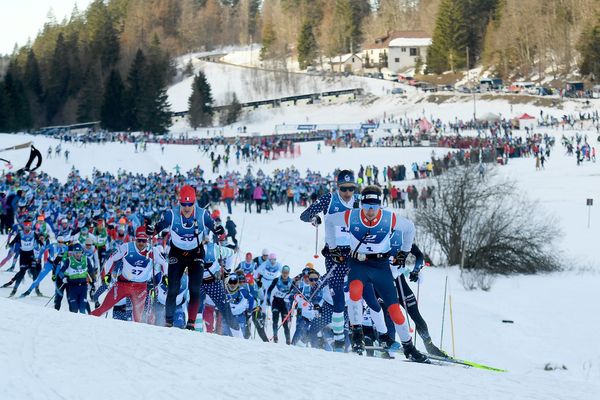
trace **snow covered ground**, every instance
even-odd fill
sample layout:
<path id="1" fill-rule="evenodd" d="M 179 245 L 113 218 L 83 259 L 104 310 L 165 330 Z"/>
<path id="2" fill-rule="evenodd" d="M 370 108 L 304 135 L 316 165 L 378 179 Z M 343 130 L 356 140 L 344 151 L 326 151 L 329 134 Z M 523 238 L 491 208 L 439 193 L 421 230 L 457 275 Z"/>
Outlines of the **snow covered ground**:
<path id="1" fill-rule="evenodd" d="M 44 306 L 48 299 L 33 296 L 22 300 L 6 300 L 10 289 L 0 289 L 0 354 L 2 399 L 162 399 L 198 396 L 205 398 L 258 399 L 404 398 L 437 399 L 597 399 L 600 392 L 600 348 L 597 344 L 600 273 L 597 245 L 600 234 L 600 163 L 576 164 L 557 143 L 544 171 L 535 171 L 534 159 L 516 159 L 498 169 L 500 176 L 515 178 L 524 194 L 539 201 L 539 211 L 554 216 L 564 233 L 556 248 L 562 254 L 566 271 L 547 275 L 498 277 L 489 292 L 467 291 L 462 287 L 457 268 L 429 268 L 424 271 L 419 304 L 435 341 L 439 344 L 444 284 L 447 275 L 452 293 L 456 356 L 510 370 L 506 374 L 454 367 L 442 367 L 358 357 L 222 337 L 70 314 L 64 308 L 60 313 Z M 72 152 L 68 164 L 63 158 L 45 159 L 42 169 L 63 181 L 73 166 L 88 176 L 93 168 L 114 173 L 121 169 L 144 173 L 181 166 L 184 171 L 200 164 L 213 179 L 207 156 L 200 155 L 195 147 L 168 145 L 163 156 L 158 145 L 149 144 L 146 153 L 134 153 L 133 143 L 78 146 L 62 144 Z M 238 226 L 241 252 L 259 252 L 266 247 L 297 272 L 310 260 L 324 272 L 323 258 L 314 259 L 314 228 L 298 221 L 299 209 L 293 215 L 280 208 L 266 215 L 245 214 L 236 206 L 233 217 Z M 328 173 L 337 167 L 357 169 L 361 164 L 382 166 L 425 161 L 431 154 L 432 148 L 374 149 L 339 149 L 333 155 L 328 147 L 317 153 L 317 143 L 304 143 L 299 158 L 277 160 L 260 166 L 266 173 L 293 165 L 303 173 L 308 168 Z M 364 117 L 383 114 L 408 115 L 470 116 L 470 103 L 408 104 L 379 100 L 369 106 L 349 105 L 287 109 L 277 117 L 295 121 L 358 122 Z M 35 136 L 0 134 L 1 148 L 32 140 L 45 156 L 48 145 L 56 146 L 57 140 Z M 17 168 L 26 164 L 27 149 L 2 153 Z M 511 114 L 508 102 L 486 102 L 481 109 Z M 447 312 L 443 348 L 452 349 L 449 319 Z M 273 126 L 274 118 L 258 113 L 256 126 Z M 539 108 L 526 105 L 512 111 L 539 115 Z M 595 199 L 588 230 L 586 198 Z M 567 366 L 567 370 L 543 371 L 547 363 Z M 49 278 L 40 287 L 45 295 L 53 292 Z M 13 274 L 0 271 L 0 283 L 6 282 Z M 235 166 L 235 160 L 229 166 L 245 171 L 246 165 Z M 597 145 L 594 134 L 589 131 L 592 145 Z M 560 115 L 564 110 L 543 110 Z M 31 282 L 27 277 L 19 293 Z M 513 324 L 502 323 L 503 319 L 514 320 Z M 439 155 L 446 149 L 433 149 Z M 423 181 L 408 181 L 420 186 Z M 555 131 L 558 140 L 563 131 Z"/>

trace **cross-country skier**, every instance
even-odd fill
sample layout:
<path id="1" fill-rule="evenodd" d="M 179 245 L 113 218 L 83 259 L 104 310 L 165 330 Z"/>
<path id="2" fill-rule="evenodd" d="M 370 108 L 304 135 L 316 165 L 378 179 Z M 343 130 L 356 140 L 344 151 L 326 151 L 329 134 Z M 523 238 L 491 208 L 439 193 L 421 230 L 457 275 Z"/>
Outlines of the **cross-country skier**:
<path id="1" fill-rule="evenodd" d="M 39 273 L 37 278 L 25 292 L 20 297 L 27 297 L 34 289 L 38 289 L 39 285 L 44 278 L 51 272 L 55 275 L 62 264 L 63 258 L 68 253 L 68 248 L 63 237 L 61 236 L 56 237 L 57 243 L 46 243 L 44 247 L 40 249 L 38 262 L 41 264 L 42 260 L 42 255 L 48 250 L 48 257 L 41 272 Z"/>
<path id="2" fill-rule="evenodd" d="M 391 244 L 391 251 L 390 253 L 393 258 L 392 265 L 392 274 L 396 279 L 395 283 L 400 304 L 404 306 L 410 317 L 415 323 L 416 331 L 423 340 L 427 353 L 438 356 L 446 357 L 446 354 L 433 344 L 427 325 L 420 313 L 415 295 L 405 279 L 403 257 L 397 257 L 402 247 L 403 238 L 400 231 L 395 231 L 390 238 Z M 423 254 L 416 244 L 413 243 L 409 253 L 415 256 L 415 264 L 409 275 L 409 280 L 416 283 L 419 279 L 419 274 L 424 264 L 424 258 Z M 388 332 L 393 339 L 395 330 L 394 324 L 387 323 Z M 386 323 L 388 321 L 387 314 L 386 316 Z M 399 286 L 402 285 L 402 290 Z"/>
<path id="3" fill-rule="evenodd" d="M 336 351 L 344 351 L 345 346 L 344 335 L 344 319 L 345 301 L 343 288 L 345 278 L 348 272 L 347 257 L 349 253 L 349 244 L 348 234 L 344 226 L 335 226 L 330 223 L 328 216 L 358 207 L 358 202 L 355 195 L 356 185 L 354 175 L 350 170 L 341 170 L 337 176 L 337 190 L 332 193 L 328 193 L 322 196 L 300 215 L 300 219 L 305 222 L 309 222 L 316 226 L 322 223 L 322 218 L 317 214 L 324 213 L 326 243 L 322 253 L 325 258 L 326 269 L 328 274 L 327 281 L 334 303 L 334 311 L 332 317 L 332 328 L 334 335 L 334 347 Z M 336 239 L 336 245 L 327 240 L 327 236 Z"/>
<path id="4" fill-rule="evenodd" d="M 16 236 L 12 239 L 11 244 L 15 246 L 15 257 L 19 258 L 20 269 L 10 281 L 1 287 L 9 287 L 14 281 L 14 287 L 9 296 L 10 297 L 14 296 L 19 286 L 28 270 L 31 269 L 34 281 L 38 277 L 39 270 L 35 256 L 35 251 L 41 247 L 40 235 L 36 234 L 33 228 L 31 219 L 27 217 L 23 223 L 18 228 Z"/>
<path id="5" fill-rule="evenodd" d="M 181 188 L 179 195 L 180 206 L 165 211 L 155 229 L 152 225 L 147 225 L 147 234 L 152 235 L 168 229 L 170 234 L 169 266 L 168 271 L 169 289 L 166 302 L 165 321 L 167 327 L 173 326 L 173 318 L 176 306 L 176 300 L 179 290 L 181 278 L 185 269 L 187 268 L 190 299 L 188 306 L 188 319 L 186 328 L 194 330 L 200 303 L 200 293 L 204 268 L 204 248 L 201 244 L 200 236 L 205 229 L 209 229 L 218 236 L 226 232 L 222 225 L 217 225 L 206 210 L 196 205 L 196 192 L 190 185 L 186 185 Z"/>
<path id="6" fill-rule="evenodd" d="M 87 313 L 87 286 L 90 276 L 92 261 L 87 257 L 83 257 L 83 246 L 78 243 L 72 245 L 71 254 L 64 260 L 61 268 L 58 274 L 58 278 L 61 282 L 63 287 L 66 286 L 69 306 L 69 310 L 74 313 Z"/>
<path id="7" fill-rule="evenodd" d="M 413 344 L 406 319 L 401 309 L 389 265 L 389 260 L 391 248 L 390 237 L 395 231 L 401 231 L 403 236 L 402 248 L 397 258 L 405 258 L 413 243 L 415 232 L 414 223 L 387 210 L 381 209 L 382 197 L 382 190 L 377 186 L 367 186 L 362 190 L 360 209 L 347 210 L 343 213 L 334 214 L 330 216 L 332 225 L 345 227 L 349 231 L 350 245 L 352 249 L 351 256 L 348 261 L 349 267 L 348 277 L 350 298 L 348 309 L 350 321 L 353 326 L 352 334 L 353 348 L 356 352 L 362 353 L 364 349 L 362 325 L 362 307 L 363 289 L 367 286 L 372 286 L 382 299 L 400 337 L 405 355 L 408 359 L 419 362 L 427 362 L 428 358 L 417 350 Z M 328 243 L 336 243 L 335 232 L 329 232 Z M 390 347 L 394 342 L 393 337 L 384 337 L 383 341 Z M 376 307 L 369 305 L 375 313 L 379 312 Z"/>
<path id="8" fill-rule="evenodd" d="M 124 297 L 130 297 L 133 308 L 133 318 L 135 322 L 142 322 L 143 313 L 148 290 L 147 284 L 151 280 L 159 282 L 163 272 L 163 268 L 166 268 L 166 262 L 160 253 L 156 248 L 148 249 L 148 236 L 143 226 L 136 229 L 135 241 L 121 245 L 115 254 L 111 255 L 104 267 L 110 270 L 116 261 L 123 261 L 122 269 L 113 286 L 108 292 L 101 306 L 90 313 L 95 316 L 100 316 L 109 310 Z"/>
<path id="9" fill-rule="evenodd" d="M 268 306 L 271 306 L 272 312 L 273 334 L 273 340 L 276 344 L 278 341 L 278 332 L 279 318 L 281 317 L 284 330 L 284 334 L 286 339 L 286 344 L 291 344 L 290 330 L 289 326 L 288 309 L 288 305 L 292 290 L 294 286 L 293 280 L 289 277 L 290 271 L 290 267 L 286 265 L 281 268 L 281 275 L 273 280 L 267 290 L 266 297 Z"/>

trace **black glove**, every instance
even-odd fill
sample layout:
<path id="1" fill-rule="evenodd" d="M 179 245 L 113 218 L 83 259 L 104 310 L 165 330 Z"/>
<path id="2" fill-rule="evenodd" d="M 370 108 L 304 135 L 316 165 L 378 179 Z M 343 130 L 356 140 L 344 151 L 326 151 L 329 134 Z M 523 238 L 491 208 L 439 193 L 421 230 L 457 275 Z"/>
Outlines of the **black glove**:
<path id="1" fill-rule="evenodd" d="M 401 267 L 404 267 L 408 253 L 409 252 L 400 251 L 396 256 L 394 259 L 393 264 Z"/>
<path id="2" fill-rule="evenodd" d="M 414 270 L 410 272 L 409 276 L 409 280 L 412 282 L 417 282 L 419 278 L 419 271 L 414 271 Z"/>
<path id="3" fill-rule="evenodd" d="M 214 233 L 217 235 L 221 235 L 225 233 L 225 228 L 221 225 L 217 225 L 216 227 L 215 225 Z"/>
<path id="4" fill-rule="evenodd" d="M 322 224 L 322 220 L 320 216 L 318 215 L 317 215 L 310 219 L 311 224 L 316 227 L 317 226 L 321 224 Z"/>
<path id="5" fill-rule="evenodd" d="M 166 286 L 168 286 L 168 277 L 167 275 L 163 275 L 161 281 L 161 283 L 165 285 Z"/>
<path id="6" fill-rule="evenodd" d="M 321 308 L 319 304 L 315 304 L 314 303 L 313 308 L 315 311 L 320 311 Z"/>
<path id="7" fill-rule="evenodd" d="M 146 233 L 149 237 L 150 236 L 154 235 L 155 230 L 155 226 L 153 224 L 149 224 L 147 225 L 146 226 Z"/>
<path id="8" fill-rule="evenodd" d="M 57 278 L 56 274 L 53 273 L 51 277 L 52 281 L 55 282 Z"/>

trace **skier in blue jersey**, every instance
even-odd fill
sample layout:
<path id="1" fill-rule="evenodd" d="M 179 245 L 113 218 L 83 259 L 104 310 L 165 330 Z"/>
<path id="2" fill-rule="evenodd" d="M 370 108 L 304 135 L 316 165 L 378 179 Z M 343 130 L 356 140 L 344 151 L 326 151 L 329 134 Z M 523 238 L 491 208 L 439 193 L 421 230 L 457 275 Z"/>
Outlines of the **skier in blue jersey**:
<path id="1" fill-rule="evenodd" d="M 209 229 L 218 236 L 226 232 L 222 225 L 217 225 L 206 210 L 196 205 L 196 192 L 190 185 L 184 185 L 181 189 L 179 195 L 180 206 L 165 211 L 155 229 L 152 225 L 147 225 L 147 234 L 152 235 L 168 229 L 170 236 L 170 249 L 168 257 L 169 265 L 168 272 L 169 288 L 166 302 L 165 321 L 167 327 L 173 327 L 173 318 L 176 306 L 176 300 L 179 290 L 181 278 L 186 267 L 188 271 L 188 282 L 190 298 L 188 305 L 188 319 L 186 329 L 194 330 L 197 316 L 201 301 L 201 289 L 204 270 L 204 248 L 201 244 L 200 236 L 205 229 Z"/>
<path id="2" fill-rule="evenodd" d="M 344 335 L 344 320 L 345 300 L 343 288 L 345 278 L 348 272 L 347 258 L 350 252 L 348 232 L 344 226 L 335 226 L 330 223 L 330 216 L 358 207 L 358 200 L 355 195 L 356 185 L 354 175 L 350 170 L 341 170 L 337 176 L 337 188 L 335 192 L 323 195 L 301 214 L 300 219 L 305 222 L 309 222 L 316 226 L 324 222 L 325 226 L 326 243 L 322 253 L 325 258 L 325 262 L 328 275 L 326 282 L 333 298 L 332 328 L 334 336 L 334 351 L 344 351 L 345 346 Z M 326 237 L 336 238 L 336 244 L 329 242 Z M 324 214 L 323 220 L 318 214 Z"/>

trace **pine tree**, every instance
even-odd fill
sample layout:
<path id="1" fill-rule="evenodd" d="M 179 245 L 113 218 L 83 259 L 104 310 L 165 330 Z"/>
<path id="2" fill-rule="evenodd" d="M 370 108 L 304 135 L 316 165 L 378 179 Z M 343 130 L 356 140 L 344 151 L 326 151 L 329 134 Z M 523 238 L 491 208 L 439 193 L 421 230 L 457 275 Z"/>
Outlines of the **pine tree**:
<path id="1" fill-rule="evenodd" d="M 225 121 L 227 125 L 230 125 L 238 121 L 241 114 L 242 108 L 242 107 L 238 99 L 236 93 L 235 95 L 235 91 L 232 96 L 232 100 L 227 110 L 226 116 L 226 121 Z"/>
<path id="2" fill-rule="evenodd" d="M 9 123 L 10 125 L 9 119 L 12 114 L 12 110 L 10 106 L 9 100 L 5 91 L 4 82 L 0 82 L 0 132 L 9 132 Z"/>
<path id="3" fill-rule="evenodd" d="M 27 57 L 24 74 L 24 81 L 25 85 L 36 97 L 38 101 L 41 101 L 43 96 L 43 89 L 41 81 L 39 65 L 33 49 L 30 48 L 27 53 Z"/>
<path id="4" fill-rule="evenodd" d="M 431 46 L 428 50 L 427 57 L 427 67 L 428 71 L 439 73 L 449 70 L 455 70 L 462 68 L 466 65 L 467 29 L 465 22 L 464 10 L 462 6 L 461 0 L 442 0 L 438 13 Z"/>
<path id="5" fill-rule="evenodd" d="M 132 131 L 137 131 L 141 129 L 141 114 L 144 108 L 143 103 L 146 94 L 145 87 L 146 83 L 145 81 L 147 65 L 146 62 L 146 58 L 142 50 L 138 49 L 129 71 L 127 79 L 127 88 L 125 112 L 125 119 L 127 127 Z"/>
<path id="6" fill-rule="evenodd" d="M 260 60 L 265 60 L 271 57 L 272 48 L 276 40 L 275 32 L 273 25 L 271 21 L 266 21 L 263 26 L 262 37 L 262 46 L 260 52 Z"/>
<path id="7" fill-rule="evenodd" d="M 598 14 L 597 18 L 584 29 L 580 37 L 578 45 L 578 49 L 581 54 L 580 69 L 580 73 L 583 75 L 589 75 L 594 79 L 600 78 L 600 14 Z"/>
<path id="8" fill-rule="evenodd" d="M 297 44 L 298 58 L 300 69 L 305 69 L 309 66 L 312 65 L 317 56 L 318 46 L 316 39 L 314 34 L 312 25 L 310 21 L 306 20 L 303 24 L 300 33 Z"/>
<path id="9" fill-rule="evenodd" d="M 100 110 L 102 102 L 102 87 L 101 82 L 95 67 L 89 66 L 84 76 L 82 87 L 79 97 L 79 102 L 77 112 L 77 118 L 78 122 L 86 122 L 97 121 L 100 117 Z"/>
<path id="10" fill-rule="evenodd" d="M 195 129 L 201 126 L 206 126 L 212 124 L 213 111 L 212 107 L 213 103 L 211 88 L 205 76 L 204 72 L 200 71 L 194 78 L 192 86 L 192 92 L 188 100 L 188 117 L 191 127 Z"/>
<path id="11" fill-rule="evenodd" d="M 101 123 L 102 128 L 112 131 L 123 131 L 127 129 L 127 123 L 125 119 L 125 109 L 126 105 L 125 98 L 125 87 L 118 71 L 113 69 L 111 72 L 107 81 L 100 113 Z"/>
<path id="12" fill-rule="evenodd" d="M 70 75 L 69 64 L 65 61 L 70 58 L 63 33 L 62 32 L 58 35 L 53 55 L 50 61 L 50 68 L 45 96 L 46 115 L 47 123 L 51 123 L 64 104 L 67 99 Z"/>

